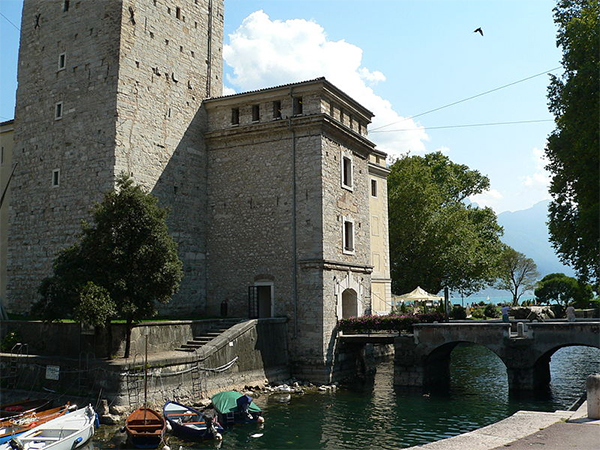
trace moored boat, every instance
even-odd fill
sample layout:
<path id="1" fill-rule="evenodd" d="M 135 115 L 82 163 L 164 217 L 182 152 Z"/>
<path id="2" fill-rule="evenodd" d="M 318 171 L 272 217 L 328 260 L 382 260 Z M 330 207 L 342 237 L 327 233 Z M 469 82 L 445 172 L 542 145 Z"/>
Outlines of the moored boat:
<path id="1" fill-rule="evenodd" d="M 173 434 L 184 439 L 196 440 L 221 439 L 224 430 L 214 417 L 204 414 L 194 408 L 172 401 L 168 401 L 163 408 L 163 415 L 171 427 Z"/>
<path id="2" fill-rule="evenodd" d="M 52 400 L 48 399 L 26 399 L 19 401 L 0 405 L 0 418 L 7 418 L 22 415 L 31 412 L 35 412 L 50 409 L 52 406 Z"/>
<path id="3" fill-rule="evenodd" d="M 84 408 L 73 411 L 48 421 L 29 430 L 17 437 L 12 438 L 9 442 L 0 445 L 0 450 L 74 450 L 86 444 L 94 434 L 95 429 L 96 415 L 91 405 Z"/>
<path id="4" fill-rule="evenodd" d="M 163 439 L 166 428 L 166 423 L 163 417 L 155 410 L 146 407 L 142 407 L 133 411 L 126 419 L 125 430 L 128 436 L 128 440 L 134 447 L 146 449 L 151 448 L 157 448 Z"/>
<path id="5" fill-rule="evenodd" d="M 225 391 L 214 395 L 211 399 L 214 408 L 217 413 L 218 421 L 222 424 L 227 425 L 235 423 L 241 423 L 256 422 L 261 423 L 265 421 L 262 415 L 262 410 L 253 402 L 251 397 L 234 391 Z"/>
<path id="6" fill-rule="evenodd" d="M 11 439 L 24 433 L 29 430 L 65 414 L 71 409 L 76 409 L 76 406 L 68 404 L 62 406 L 46 410 L 25 412 L 20 415 L 4 419 L 0 421 L 0 444 L 6 443 Z"/>

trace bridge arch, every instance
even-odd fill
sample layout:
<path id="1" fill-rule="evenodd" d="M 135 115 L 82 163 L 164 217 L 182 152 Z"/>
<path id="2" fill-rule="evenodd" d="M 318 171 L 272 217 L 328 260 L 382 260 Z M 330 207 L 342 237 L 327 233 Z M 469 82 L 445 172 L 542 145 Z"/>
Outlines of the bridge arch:
<path id="1" fill-rule="evenodd" d="M 433 383 L 448 382 L 450 353 L 459 342 L 469 342 L 485 346 L 499 357 L 506 367 L 510 390 L 531 390 L 546 386 L 550 381 L 550 358 L 560 348 L 577 345 L 600 348 L 600 323 L 596 320 L 575 323 L 563 321 L 524 324 L 526 327 L 511 331 L 511 325 L 498 322 L 463 322 L 414 325 L 414 336 L 399 336 L 395 341 L 395 367 L 394 384 L 401 386 L 420 386 Z"/>

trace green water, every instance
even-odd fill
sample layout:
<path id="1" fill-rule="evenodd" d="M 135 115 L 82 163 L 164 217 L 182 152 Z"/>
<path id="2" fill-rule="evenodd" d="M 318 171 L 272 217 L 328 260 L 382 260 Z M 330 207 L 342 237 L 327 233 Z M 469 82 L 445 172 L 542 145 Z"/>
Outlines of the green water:
<path id="1" fill-rule="evenodd" d="M 553 356 L 551 364 L 552 381 L 549 390 L 533 395 L 509 396 L 506 372 L 503 364 L 496 355 L 481 346 L 458 346 L 452 354 L 450 391 L 426 392 L 421 389 L 402 389 L 393 387 L 393 363 L 379 363 L 373 384 L 338 390 L 334 393 L 316 393 L 301 395 L 281 395 L 261 396 L 254 401 L 264 410 L 266 422 L 262 429 L 255 424 L 237 426 L 225 433 L 220 449 L 398 449 L 434 441 L 469 431 L 498 421 L 520 410 L 553 411 L 570 407 L 585 390 L 585 379 L 589 373 L 600 371 L 600 350 L 594 348 L 574 347 L 562 349 Z M 113 428 L 100 428 L 91 447 L 98 449 L 124 448 L 124 435 Z M 215 442 L 188 443 L 169 436 L 168 444 L 172 450 L 218 448 Z"/>

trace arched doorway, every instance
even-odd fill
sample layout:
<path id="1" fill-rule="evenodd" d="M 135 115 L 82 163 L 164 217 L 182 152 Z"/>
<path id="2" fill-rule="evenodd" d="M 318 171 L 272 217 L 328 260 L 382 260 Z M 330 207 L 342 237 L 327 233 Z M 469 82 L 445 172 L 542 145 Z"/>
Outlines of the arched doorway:
<path id="1" fill-rule="evenodd" d="M 352 289 L 347 289 L 342 292 L 342 318 L 347 318 L 359 315 L 358 314 L 358 299 L 357 292 Z"/>

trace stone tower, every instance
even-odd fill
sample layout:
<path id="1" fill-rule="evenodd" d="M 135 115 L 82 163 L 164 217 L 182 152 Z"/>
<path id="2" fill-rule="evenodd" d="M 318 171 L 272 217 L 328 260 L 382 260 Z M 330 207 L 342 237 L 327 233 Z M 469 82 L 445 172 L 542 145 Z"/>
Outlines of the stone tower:
<path id="1" fill-rule="evenodd" d="M 223 0 L 25 0 L 22 18 L 15 128 L 14 162 L 18 163 L 12 186 L 9 223 L 7 305 L 11 311 L 27 311 L 37 296 L 36 291 L 42 278 L 50 274 L 52 262 L 58 251 L 74 242 L 80 230 L 80 221 L 88 216 L 89 208 L 114 186 L 115 177 L 122 172 L 128 173 L 158 196 L 162 204 L 171 207 L 170 230 L 179 244 L 180 254 L 185 262 L 185 276 L 178 296 L 169 305 L 173 313 L 203 309 L 206 289 L 205 249 L 206 157 L 202 131 L 206 122 L 201 105 L 204 98 L 221 95 L 222 89 Z"/>

